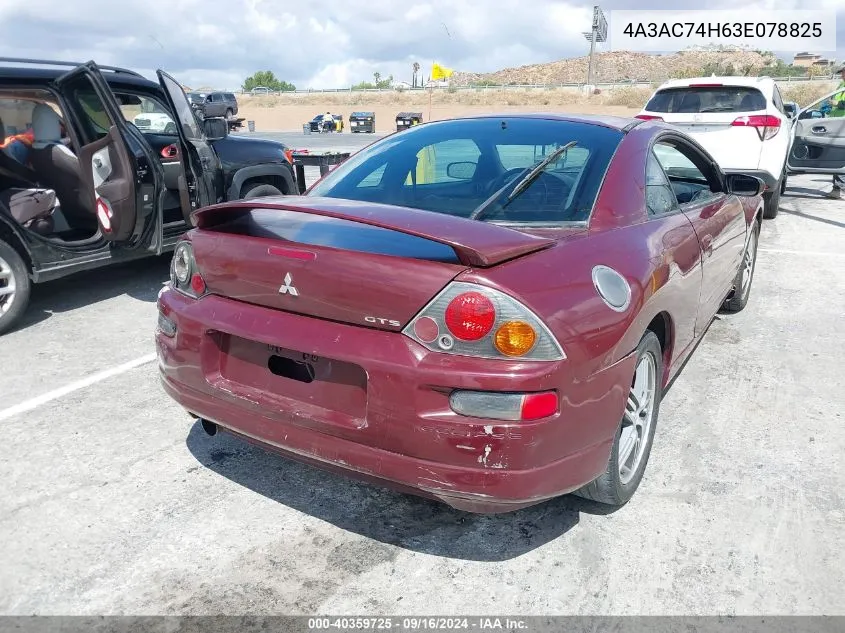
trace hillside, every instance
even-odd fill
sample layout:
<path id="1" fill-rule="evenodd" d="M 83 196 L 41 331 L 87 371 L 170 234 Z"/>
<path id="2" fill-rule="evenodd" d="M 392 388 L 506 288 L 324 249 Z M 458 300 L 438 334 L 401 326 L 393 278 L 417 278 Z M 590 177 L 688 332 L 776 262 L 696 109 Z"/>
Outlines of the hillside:
<path id="1" fill-rule="evenodd" d="M 605 52 L 594 55 L 594 78 L 596 82 L 640 81 L 661 82 L 667 79 L 719 72 L 742 74 L 755 74 L 776 62 L 776 58 L 758 52 L 741 50 L 729 51 L 703 50 L 688 50 L 665 55 L 622 51 Z M 458 86 L 476 85 L 551 84 L 582 83 L 586 80 L 589 56 L 505 69 L 489 73 L 455 72 L 451 78 L 451 84 Z"/>

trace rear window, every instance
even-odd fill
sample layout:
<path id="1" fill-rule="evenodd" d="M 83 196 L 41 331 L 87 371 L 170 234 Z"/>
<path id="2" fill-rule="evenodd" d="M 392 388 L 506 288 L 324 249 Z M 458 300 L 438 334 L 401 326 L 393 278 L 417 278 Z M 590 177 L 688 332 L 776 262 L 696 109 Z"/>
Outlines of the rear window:
<path id="1" fill-rule="evenodd" d="M 610 160 L 623 136 L 621 131 L 594 124 L 540 119 L 504 117 L 446 121 L 425 124 L 385 138 L 360 151 L 313 187 L 308 195 L 374 202 L 415 208 L 468 218 L 499 189 L 507 192 L 535 165 L 557 149 L 573 141 L 577 144 L 548 165 L 543 172 L 527 189 L 507 203 L 502 199 L 486 207 L 481 220 L 536 224 L 584 221 L 588 219 Z"/>
<path id="2" fill-rule="evenodd" d="M 729 86 L 711 87 L 689 87 L 664 89 L 656 92 L 647 104 L 645 109 L 650 112 L 669 113 L 687 113 L 752 112 L 766 109 L 766 100 L 764 96 L 758 89 L 740 86 Z"/>

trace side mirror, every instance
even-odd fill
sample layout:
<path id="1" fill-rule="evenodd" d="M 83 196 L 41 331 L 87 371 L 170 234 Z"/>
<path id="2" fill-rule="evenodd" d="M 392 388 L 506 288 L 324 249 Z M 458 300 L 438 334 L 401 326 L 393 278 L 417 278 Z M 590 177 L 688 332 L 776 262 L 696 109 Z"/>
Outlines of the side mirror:
<path id="1" fill-rule="evenodd" d="M 725 179 L 727 193 L 739 196 L 751 197 L 759 195 L 764 190 L 764 183 L 759 178 L 744 174 L 726 174 Z"/>
<path id="2" fill-rule="evenodd" d="M 477 167 L 477 163 L 471 162 L 455 162 L 447 165 L 447 177 L 463 180 L 468 180 L 473 178 Z"/>
<path id="3" fill-rule="evenodd" d="M 229 132 L 228 121 L 222 117 L 212 117 L 203 119 L 202 124 L 203 130 L 207 140 L 212 141 L 220 140 L 227 137 Z"/>

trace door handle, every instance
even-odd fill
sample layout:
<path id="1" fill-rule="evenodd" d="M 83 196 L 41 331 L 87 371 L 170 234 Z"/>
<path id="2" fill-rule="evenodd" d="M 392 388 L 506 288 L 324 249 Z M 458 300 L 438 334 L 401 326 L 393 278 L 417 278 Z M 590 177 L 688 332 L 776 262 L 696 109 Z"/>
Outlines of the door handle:
<path id="1" fill-rule="evenodd" d="M 814 126 L 812 129 L 812 133 L 815 134 L 826 134 L 827 132 L 826 128 L 823 126 Z"/>

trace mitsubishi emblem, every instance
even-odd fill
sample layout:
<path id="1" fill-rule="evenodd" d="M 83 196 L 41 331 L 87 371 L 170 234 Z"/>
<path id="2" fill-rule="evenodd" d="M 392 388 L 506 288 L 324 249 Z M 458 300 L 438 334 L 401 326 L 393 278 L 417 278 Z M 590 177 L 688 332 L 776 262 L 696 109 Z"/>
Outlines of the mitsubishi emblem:
<path id="1" fill-rule="evenodd" d="M 290 273 L 287 273 L 284 278 L 284 282 L 279 289 L 279 294 L 286 294 L 288 293 L 293 296 L 298 296 L 298 292 L 296 288 L 292 285 L 292 277 Z"/>

